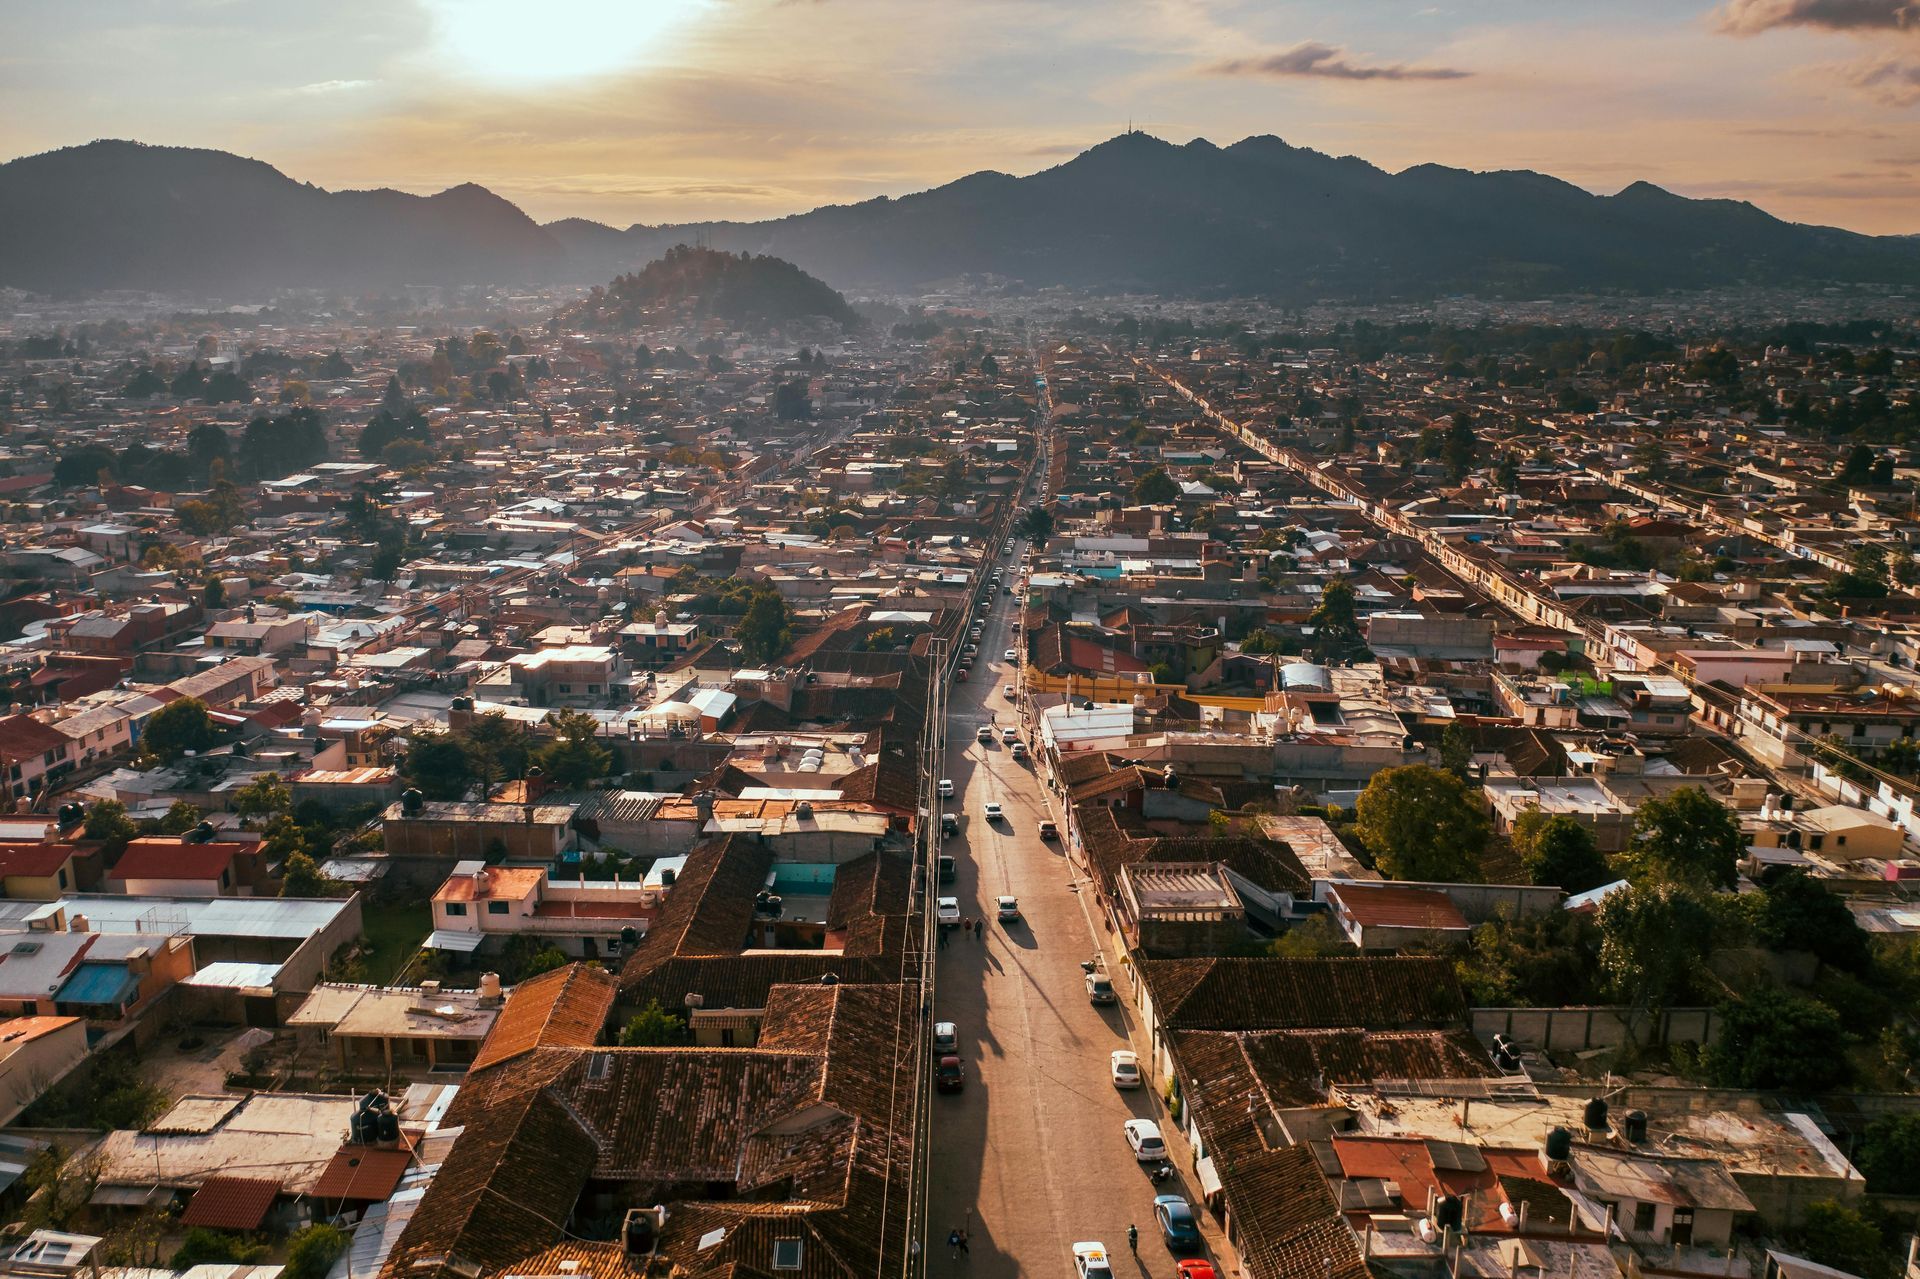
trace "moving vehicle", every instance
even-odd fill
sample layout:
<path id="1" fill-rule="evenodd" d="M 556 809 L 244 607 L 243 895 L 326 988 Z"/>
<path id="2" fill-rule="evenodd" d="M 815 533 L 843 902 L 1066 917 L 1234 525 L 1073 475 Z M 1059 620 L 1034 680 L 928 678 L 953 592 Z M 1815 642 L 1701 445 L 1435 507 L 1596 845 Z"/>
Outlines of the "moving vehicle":
<path id="1" fill-rule="evenodd" d="M 955 682 L 968 682 L 968 671 L 963 667 L 956 672 L 954 679 Z"/>
<path id="2" fill-rule="evenodd" d="M 1142 1086 L 1142 1076 L 1139 1068 L 1137 1054 L 1130 1050 L 1122 1049 L 1113 1051 L 1110 1057 L 1110 1075 L 1115 1088 L 1130 1089 Z"/>
<path id="3" fill-rule="evenodd" d="M 952 797 L 955 793 L 954 782 L 950 779 L 940 779 L 937 784 L 938 795 L 943 798 Z"/>
<path id="4" fill-rule="evenodd" d="M 1028 754 L 1025 744 L 1016 740 L 1011 747 L 1011 756 L 1016 760 L 1023 760 L 1027 758 Z"/>
<path id="5" fill-rule="evenodd" d="M 980 725 L 976 732 L 976 736 L 977 740 L 983 743 L 991 743 L 993 740 L 993 731 L 991 725 Z"/>
<path id="6" fill-rule="evenodd" d="M 943 927 L 957 926 L 961 922 L 961 917 L 958 900 L 954 897 L 941 897 L 937 899 L 936 915 L 938 923 Z"/>
<path id="7" fill-rule="evenodd" d="M 963 1061 L 957 1056 L 949 1055 L 940 1058 L 936 1067 L 935 1081 L 937 1090 L 941 1092 L 952 1093 L 963 1091 L 965 1082 L 965 1071 Z"/>
<path id="8" fill-rule="evenodd" d="M 1124 1122 L 1123 1129 L 1127 1142 L 1140 1163 L 1156 1163 L 1166 1159 L 1166 1147 L 1156 1123 L 1145 1119 L 1131 1119 Z"/>
<path id="9" fill-rule="evenodd" d="M 1104 1244 L 1097 1242 L 1074 1242 L 1072 1249 L 1076 1274 L 1076 1279 L 1112 1279 L 1112 1272 Z"/>
<path id="10" fill-rule="evenodd" d="M 1160 1195 L 1154 1199 L 1154 1213 L 1164 1241 L 1169 1248 L 1178 1251 L 1200 1247 L 1201 1239 L 1192 1207 L 1184 1197 L 1179 1195 Z"/>
<path id="11" fill-rule="evenodd" d="M 1003 661 L 1010 662 L 1017 662 L 1017 651 L 1012 648 L 1007 648 L 1003 654 Z"/>
<path id="12" fill-rule="evenodd" d="M 997 802 L 986 802 L 983 807 L 984 815 L 989 822 L 997 822 L 1003 817 L 1002 806 Z"/>
<path id="13" fill-rule="evenodd" d="M 1050 820 L 1043 820 L 1038 824 L 1037 833 L 1042 840 L 1054 840 L 1058 838 L 1058 831 L 1056 823 Z"/>
<path id="14" fill-rule="evenodd" d="M 933 1048 L 936 1053 L 945 1055 L 956 1053 L 958 1045 L 956 1024 L 951 1022 L 937 1022 L 933 1030 Z"/>
<path id="15" fill-rule="evenodd" d="M 970 643 L 963 647 L 963 655 L 970 656 L 977 654 L 978 648 L 977 644 Z"/>
<path id="16" fill-rule="evenodd" d="M 1098 972 L 1091 972 L 1086 975 L 1085 982 L 1086 990 L 1091 1003 L 1098 1005 L 1115 1004 L 1117 997 L 1110 980 L 1106 975 Z"/>
<path id="17" fill-rule="evenodd" d="M 1017 620 L 1013 620 L 1010 625 L 1010 630 L 1012 634 L 1017 635 L 1021 633 L 1021 623 Z"/>
<path id="18" fill-rule="evenodd" d="M 997 898 L 997 917 L 1000 922 L 1007 923 L 1019 922 L 1021 916 L 1017 898 L 1011 895 L 1002 895 Z"/>
<path id="19" fill-rule="evenodd" d="M 1211 1262 L 1203 1258 L 1189 1258 L 1181 1261 L 1177 1268 L 1178 1279 L 1217 1279 L 1217 1274 Z"/>
<path id="20" fill-rule="evenodd" d="M 1019 736 L 1017 728 L 1009 726 L 1001 729 L 1001 738 L 1004 743 L 1011 744 L 1019 741 Z"/>
<path id="21" fill-rule="evenodd" d="M 941 854 L 938 859 L 938 883 L 953 883 L 956 877 L 956 865 L 955 858 L 950 854 Z"/>
<path id="22" fill-rule="evenodd" d="M 1011 682 L 1003 685 L 1002 693 L 1004 698 L 1011 699 L 1015 696 L 1014 686 Z"/>

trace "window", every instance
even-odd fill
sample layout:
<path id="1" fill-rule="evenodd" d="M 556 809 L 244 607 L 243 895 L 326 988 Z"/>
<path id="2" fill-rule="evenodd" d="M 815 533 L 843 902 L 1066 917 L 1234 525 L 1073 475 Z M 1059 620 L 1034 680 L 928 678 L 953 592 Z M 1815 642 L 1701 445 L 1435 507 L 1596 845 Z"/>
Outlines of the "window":
<path id="1" fill-rule="evenodd" d="M 490 901 L 488 904 L 488 913 L 494 915 L 503 915 L 509 913 L 509 903 L 502 901 Z"/>
<path id="2" fill-rule="evenodd" d="M 63 867 L 57 873 L 58 886 L 64 891 L 69 885 L 69 877 L 66 869 Z"/>
<path id="3" fill-rule="evenodd" d="M 448 902 L 443 904 L 445 912 L 448 916 L 455 917 L 465 916 L 467 912 L 465 903 L 459 902 Z"/>
<path id="4" fill-rule="evenodd" d="M 1649 1234 L 1654 1230 L 1656 1211 L 1656 1205 L 1652 1203 L 1637 1203 L 1634 1207 L 1634 1213 L 1633 1232 L 1637 1234 Z"/>
<path id="5" fill-rule="evenodd" d="M 803 1243 L 802 1239 L 778 1239 L 774 1240 L 773 1258 L 771 1268 L 775 1270 L 798 1270 L 802 1268 Z"/>
<path id="6" fill-rule="evenodd" d="M 605 1052 L 597 1052 L 590 1055 L 586 1074 L 587 1080 L 597 1082 L 604 1081 L 610 1073 L 612 1054 Z"/>

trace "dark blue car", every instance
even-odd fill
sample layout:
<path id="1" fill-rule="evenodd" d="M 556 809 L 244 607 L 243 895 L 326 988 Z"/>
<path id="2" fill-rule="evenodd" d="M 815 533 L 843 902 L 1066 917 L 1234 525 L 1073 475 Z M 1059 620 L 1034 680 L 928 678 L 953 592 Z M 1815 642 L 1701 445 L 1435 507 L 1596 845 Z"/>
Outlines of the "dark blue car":
<path id="1" fill-rule="evenodd" d="M 1181 1250 L 1199 1247 L 1201 1241 L 1192 1207 L 1184 1197 L 1177 1195 L 1165 1195 L 1154 1198 L 1155 1217 L 1167 1246 L 1171 1249 Z"/>

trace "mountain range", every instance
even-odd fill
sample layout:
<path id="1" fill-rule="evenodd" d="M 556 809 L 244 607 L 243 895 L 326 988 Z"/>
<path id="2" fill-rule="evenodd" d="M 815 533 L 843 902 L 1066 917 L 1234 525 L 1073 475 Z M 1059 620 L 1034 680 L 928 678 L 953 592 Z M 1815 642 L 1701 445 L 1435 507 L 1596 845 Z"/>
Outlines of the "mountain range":
<path id="1" fill-rule="evenodd" d="M 471 183 L 423 197 L 390 190 L 326 191 L 231 153 L 102 141 L 0 164 L 0 285 L 54 292 L 118 289 L 181 290 L 230 298 L 282 287 L 365 288 L 418 283 L 587 283 L 637 268 L 679 242 L 780 257 L 846 291 L 909 291 L 962 276 L 1000 276 L 1029 285 L 1187 295 L 1261 295 L 1285 300 L 1410 298 L 1448 292 L 1527 296 L 1578 291 L 1657 291 L 1750 285 L 1920 282 L 1920 240 L 1784 222 L 1745 202 L 1688 199 L 1643 182 L 1604 197 L 1535 171 L 1474 172 L 1426 164 L 1392 174 L 1355 157 L 1334 157 L 1259 135 L 1222 148 L 1200 139 L 1181 146 L 1131 131 L 1030 177 L 983 171 L 921 193 L 834 206 L 763 222 L 614 227 L 574 218 L 541 225 L 504 199 Z"/>

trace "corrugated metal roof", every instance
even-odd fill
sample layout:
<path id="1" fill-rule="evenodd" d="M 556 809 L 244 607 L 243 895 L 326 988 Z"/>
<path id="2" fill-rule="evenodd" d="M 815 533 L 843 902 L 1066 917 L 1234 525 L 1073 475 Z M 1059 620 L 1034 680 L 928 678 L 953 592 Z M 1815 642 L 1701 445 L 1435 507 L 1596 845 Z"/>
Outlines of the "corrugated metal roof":
<path id="1" fill-rule="evenodd" d="M 82 963 L 55 996 L 56 1002 L 88 1005 L 117 1006 L 138 988 L 138 978 L 125 967 L 115 964 Z"/>

